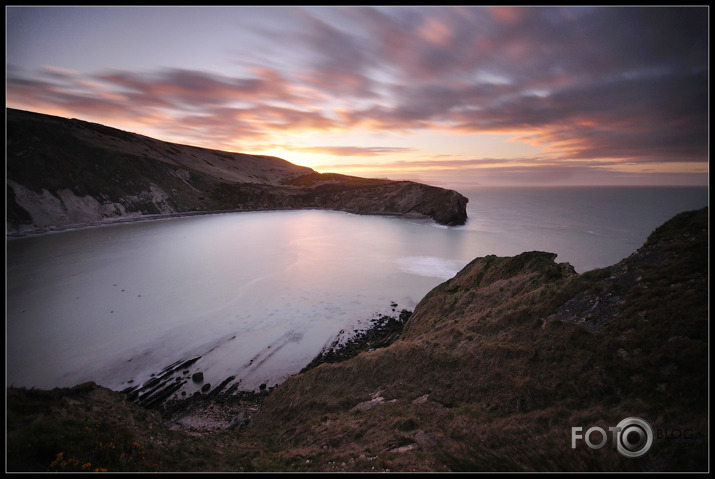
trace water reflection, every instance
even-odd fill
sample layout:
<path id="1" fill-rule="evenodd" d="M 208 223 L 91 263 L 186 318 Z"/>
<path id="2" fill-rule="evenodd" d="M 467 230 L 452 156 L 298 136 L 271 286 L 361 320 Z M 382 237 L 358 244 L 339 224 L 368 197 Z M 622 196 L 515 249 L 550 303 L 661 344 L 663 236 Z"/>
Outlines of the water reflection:
<path id="1" fill-rule="evenodd" d="M 145 381 L 154 373 L 178 361 L 199 357 L 192 367 L 203 372 L 206 382 L 218 384 L 231 375 L 245 390 L 278 383 L 301 369 L 342 331 L 364 326 L 375 313 L 390 314 L 392 301 L 410 311 L 424 295 L 476 257 L 491 254 L 509 256 L 532 250 L 556 252 L 558 261 L 569 261 L 579 272 L 616 263 L 639 247 L 654 228 L 680 211 L 707 206 L 707 189 L 596 189 L 481 189 L 468 193 L 470 222 L 462 228 L 439 228 L 431 222 L 320 211 L 267 212 L 214 215 L 116 225 L 7 241 L 7 379 L 9 385 L 45 388 L 68 386 L 91 380 L 116 390 Z M 187 394 L 201 386 L 188 384 Z"/>
<path id="2" fill-rule="evenodd" d="M 215 384 L 234 374 L 244 389 L 252 389 L 263 383 L 273 384 L 300 370 L 341 330 L 354 328 L 377 313 L 388 314 L 393 300 L 408 310 L 441 279 L 413 273 L 393 261 L 394 257 L 437 248 L 424 243 L 443 241 L 450 231 L 431 228 L 429 224 L 382 217 L 362 217 L 334 212 L 303 211 L 214 215 L 97 228 L 9 241 L 8 246 L 8 384 L 47 388 L 73 385 L 88 379 L 118 390 L 130 381 L 139 382 L 174 361 L 201 355 L 195 367 L 202 370 L 207 380 Z"/>

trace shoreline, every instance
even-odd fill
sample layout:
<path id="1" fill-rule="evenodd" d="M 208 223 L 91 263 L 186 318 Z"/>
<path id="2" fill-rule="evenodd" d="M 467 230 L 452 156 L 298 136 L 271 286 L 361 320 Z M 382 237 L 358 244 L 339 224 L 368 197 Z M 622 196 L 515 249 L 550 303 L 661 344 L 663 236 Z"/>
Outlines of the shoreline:
<path id="1" fill-rule="evenodd" d="M 48 234 L 58 233 L 100 227 L 149 221 L 153 221 L 198 216 L 204 216 L 244 212 L 290 211 L 290 209 L 250 209 L 198 211 L 154 214 L 142 214 L 122 216 L 110 217 L 94 221 L 57 225 L 51 225 L 24 230 L 18 229 L 10 231 L 6 229 L 6 238 L 11 239 L 19 239 L 31 236 L 42 236 Z"/>
<path id="2" fill-rule="evenodd" d="M 409 214 L 385 213 L 353 213 L 348 211 L 319 208 L 254 208 L 250 209 L 218 210 L 168 213 L 144 215 L 140 214 L 136 215 L 111 217 L 89 222 L 55 225 L 51 225 L 29 229 L 8 228 L 6 223 L 6 240 L 21 239 L 31 237 L 37 237 L 51 234 L 117 225 L 200 216 L 207 216 L 224 214 L 247 213 L 283 212 L 300 211 L 326 211 L 358 216 L 384 216 L 397 218 L 414 219 L 429 221 L 435 224 L 440 224 L 428 216 L 419 213 Z"/>

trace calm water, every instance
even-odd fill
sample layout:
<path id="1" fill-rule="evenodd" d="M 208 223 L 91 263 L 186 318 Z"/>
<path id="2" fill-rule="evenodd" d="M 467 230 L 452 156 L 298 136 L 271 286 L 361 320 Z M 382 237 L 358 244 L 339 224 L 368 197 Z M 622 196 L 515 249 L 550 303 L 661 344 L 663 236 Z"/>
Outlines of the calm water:
<path id="1" fill-rule="evenodd" d="M 204 372 L 205 381 L 215 385 L 233 375 L 244 389 L 256 389 L 260 383 L 276 384 L 300 370 L 328 343 L 368 324 L 373 315 L 392 313 L 391 302 L 411 310 L 430 289 L 449 278 L 475 257 L 493 254 L 508 256 L 535 249 L 557 253 L 557 262 L 569 262 L 580 272 L 616 263 L 636 250 L 655 228 L 678 212 L 707 206 L 707 188 L 484 188 L 461 191 L 470 198 L 468 225 L 456 228 L 443 228 L 431 222 L 320 211 L 241 213 L 160 220 L 77 230 L 7 241 L 7 385 L 47 388 L 70 386 L 90 379 L 113 390 L 140 383 L 175 361 L 201 356 L 191 370 Z"/>

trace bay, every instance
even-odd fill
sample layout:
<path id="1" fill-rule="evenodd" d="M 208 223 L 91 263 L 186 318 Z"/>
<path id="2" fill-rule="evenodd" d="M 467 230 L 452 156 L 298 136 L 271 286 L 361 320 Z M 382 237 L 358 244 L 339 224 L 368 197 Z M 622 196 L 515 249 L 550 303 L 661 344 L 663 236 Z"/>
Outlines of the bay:
<path id="1" fill-rule="evenodd" d="M 558 253 L 557 262 L 569 262 L 580 272 L 611 265 L 635 251 L 655 228 L 677 213 L 708 205 L 707 188 L 472 188 L 460 191 L 470 198 L 467 225 L 450 229 L 426 220 L 354 215 L 327 211 L 281 211 L 208 215 L 105 226 L 7 240 L 6 335 L 7 385 L 44 388 L 63 387 L 89 381 L 117 390 L 151 380 L 152 375 L 177 361 L 200 357 L 191 370 L 203 372 L 205 381 L 215 385 L 232 375 L 244 390 L 255 390 L 261 384 L 276 385 L 301 369 L 326 346 L 368 325 L 372 317 L 414 307 L 428 291 L 452 276 L 474 258 L 491 254 L 508 257 L 531 249 Z M 201 384 L 187 383 L 183 392 L 194 393 Z"/>

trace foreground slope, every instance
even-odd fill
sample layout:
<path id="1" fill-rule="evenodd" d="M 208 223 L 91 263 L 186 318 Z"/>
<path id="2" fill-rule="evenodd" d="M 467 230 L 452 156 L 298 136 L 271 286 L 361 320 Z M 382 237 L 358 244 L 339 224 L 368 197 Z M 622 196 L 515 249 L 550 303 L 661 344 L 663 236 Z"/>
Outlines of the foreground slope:
<path id="1" fill-rule="evenodd" d="M 7 192 L 7 227 L 9 232 L 21 232 L 91 223 L 114 218 L 224 211 L 311 208 L 329 209 L 354 213 L 428 217 L 442 225 L 465 224 L 467 199 L 454 191 L 412 182 L 361 178 L 335 174 L 322 174 L 275 157 L 232 153 L 165 142 L 93 123 L 11 109 L 7 109 L 7 152 L 6 156 Z"/>
<path id="2" fill-rule="evenodd" d="M 325 443 L 338 463 L 363 454 L 391 457 L 393 470 L 448 468 L 452 470 L 702 470 L 707 467 L 708 235 L 707 209 L 680 215 L 654 232 L 642 248 L 615 266 L 577 275 L 568 264 L 556 264 L 551 253 L 531 252 L 508 258 L 489 257 L 477 258 L 452 279 L 435 288 L 416 306 L 400 341 L 385 349 L 367 352 L 346 363 L 322 366 L 287 381 L 267 399 L 258 424 L 285 424 L 285 439 L 317 454 Z M 571 427 L 599 426 L 606 430 L 628 417 L 642 417 L 664 434 L 647 455 L 637 459 L 626 458 L 611 449 L 571 448 Z M 365 412 L 351 408 L 372 399 L 375 406 Z M 681 435 L 665 437 L 665 430 Z"/>
<path id="3" fill-rule="evenodd" d="M 705 471 L 708 467 L 708 209 L 680 214 L 653 232 L 641 249 L 614 266 L 579 274 L 547 252 L 527 252 L 514 257 L 489 256 L 475 259 L 453 278 L 435 288 L 417 305 L 398 340 L 386 347 L 364 352 L 343 362 L 325 363 L 288 379 L 266 397 L 252 426 L 214 432 L 169 430 L 157 412 L 138 407 L 119 394 L 90 384 L 67 390 L 42 391 L 8 390 L 8 453 L 11 469 L 66 470 L 89 463 L 115 470 L 410 471 Z M 609 446 L 591 450 L 582 440 L 572 449 L 572 427 L 612 427 L 629 416 L 646 419 L 655 431 L 652 448 L 642 457 L 629 459 Z M 107 452 L 103 445 L 110 439 L 121 445 Z"/>

